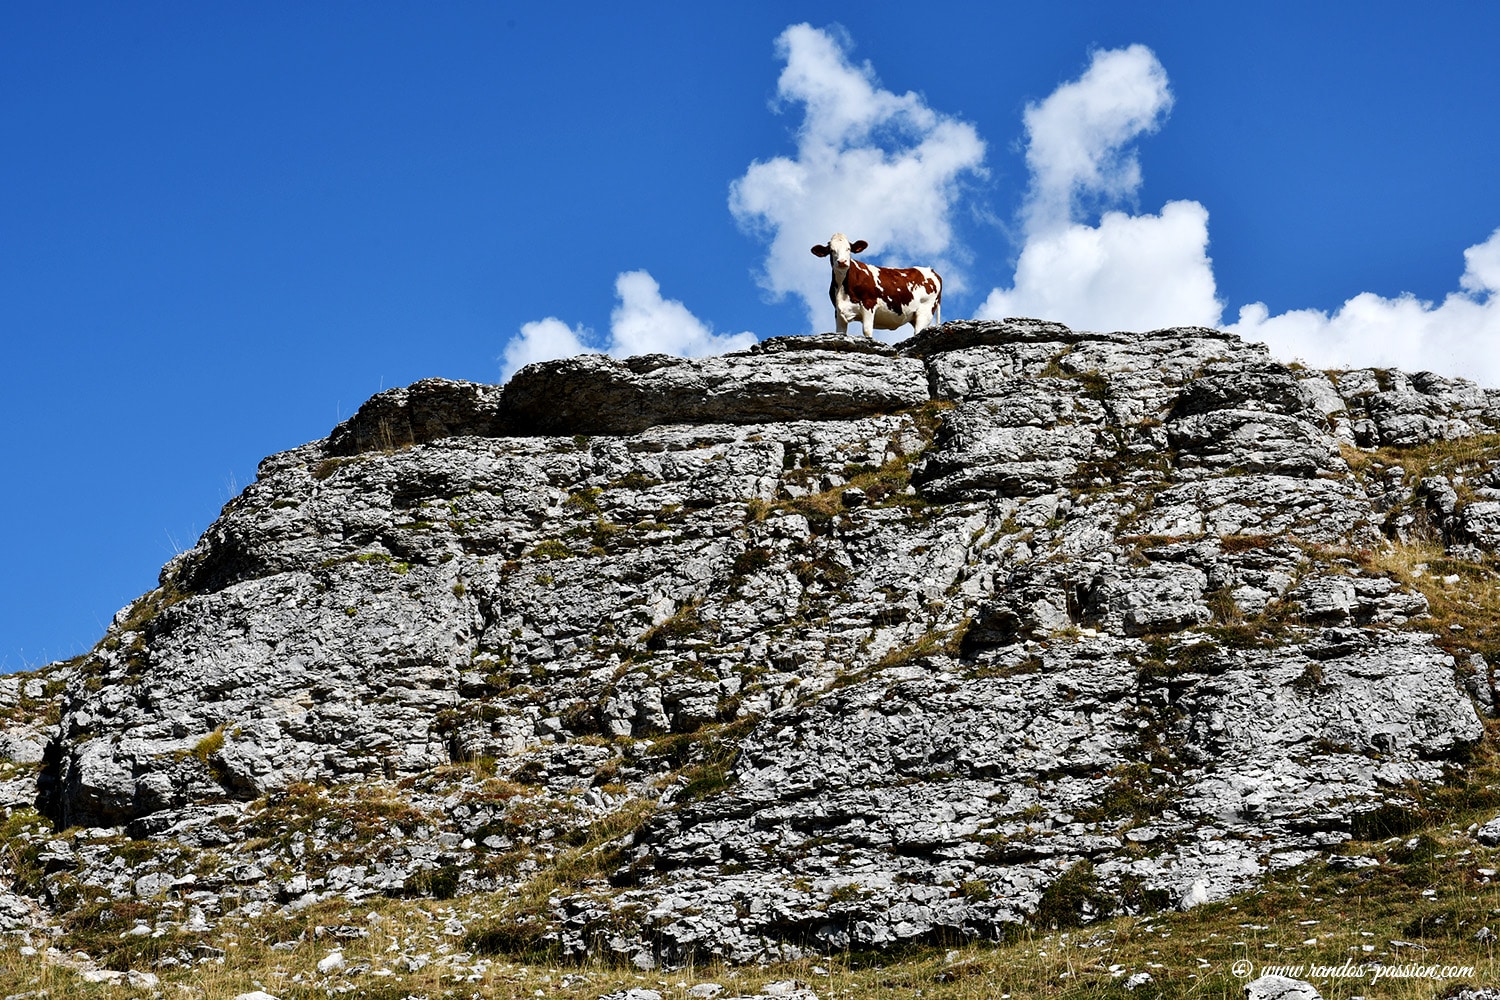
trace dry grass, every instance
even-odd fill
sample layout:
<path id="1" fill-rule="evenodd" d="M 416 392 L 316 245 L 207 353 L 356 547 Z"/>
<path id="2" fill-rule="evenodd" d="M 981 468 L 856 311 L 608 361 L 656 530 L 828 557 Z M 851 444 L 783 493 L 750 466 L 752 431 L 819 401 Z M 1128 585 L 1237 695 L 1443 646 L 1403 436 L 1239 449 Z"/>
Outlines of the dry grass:
<path id="1" fill-rule="evenodd" d="M 1368 571 L 1383 573 L 1422 593 L 1429 602 L 1431 617 L 1411 624 L 1433 632 L 1442 646 L 1461 660 L 1474 651 L 1483 654 L 1492 665 L 1500 662 L 1500 562 L 1492 556 L 1478 562 L 1448 557 L 1435 530 L 1418 509 L 1419 518 L 1413 532 L 1383 548 L 1350 554 Z M 1399 469 L 1399 485 L 1412 493 L 1391 512 L 1393 516 L 1418 505 L 1413 493 L 1422 479 L 1432 476 L 1448 477 L 1463 504 L 1474 499 L 1468 481 L 1475 473 L 1500 466 L 1500 435 L 1491 434 L 1418 446 L 1367 450 L 1344 446 L 1344 457 L 1357 476 L 1369 483 L 1376 479 L 1388 484 L 1397 478 L 1392 470 Z"/>
<path id="2" fill-rule="evenodd" d="M 1345 444 L 1341 446 L 1342 456 L 1357 475 L 1366 475 L 1373 471 L 1399 466 L 1404 470 L 1403 482 L 1413 488 L 1423 476 L 1465 474 L 1493 465 L 1500 456 L 1500 434 L 1486 434 L 1413 446 L 1390 446 L 1373 449 L 1362 449 Z"/>
<path id="3" fill-rule="evenodd" d="M 1408 626 L 1432 632 L 1442 647 L 1463 661 L 1471 653 L 1480 653 L 1493 665 L 1500 664 L 1500 563 L 1493 556 L 1478 562 L 1448 556 L 1440 542 L 1419 538 L 1396 542 L 1379 549 L 1366 550 L 1351 554 L 1365 570 L 1387 575 L 1422 594 L 1429 601 L 1430 617 L 1414 621 Z"/>

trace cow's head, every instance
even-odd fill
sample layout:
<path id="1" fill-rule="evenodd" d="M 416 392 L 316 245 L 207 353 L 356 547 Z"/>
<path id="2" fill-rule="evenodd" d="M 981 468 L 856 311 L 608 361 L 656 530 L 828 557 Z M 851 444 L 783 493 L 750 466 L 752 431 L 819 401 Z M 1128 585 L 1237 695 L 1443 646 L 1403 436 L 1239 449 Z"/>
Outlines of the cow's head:
<path id="1" fill-rule="evenodd" d="M 835 233 L 826 244 L 812 247 L 810 252 L 820 257 L 833 257 L 832 263 L 835 269 L 843 270 L 848 268 L 851 261 L 852 254 L 861 253 L 867 249 L 867 241 L 859 240 L 851 243 L 843 233 Z"/>

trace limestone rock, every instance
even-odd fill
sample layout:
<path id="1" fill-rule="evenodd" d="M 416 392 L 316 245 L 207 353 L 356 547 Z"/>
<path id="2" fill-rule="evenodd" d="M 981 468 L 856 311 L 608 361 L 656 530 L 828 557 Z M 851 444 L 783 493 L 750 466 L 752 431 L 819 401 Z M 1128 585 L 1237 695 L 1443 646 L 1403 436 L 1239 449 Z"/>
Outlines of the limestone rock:
<path id="1" fill-rule="evenodd" d="M 433 378 L 381 392 L 362 405 L 352 418 L 335 428 L 325 447 L 330 455 L 348 455 L 375 450 L 394 450 L 447 437 L 494 434 L 499 427 L 499 404 L 504 391 L 500 387 Z"/>
<path id="2" fill-rule="evenodd" d="M 582 886 L 555 893 L 514 928 L 578 958 L 601 952 L 641 969 L 712 959 L 746 963 L 944 938 L 997 939 L 1035 918 L 1044 894 L 1071 870 L 1093 873 L 1077 920 L 1218 900 L 1347 839 L 1361 815 L 1398 800 L 1406 783 L 1441 781 L 1483 731 L 1468 691 L 1494 699 L 1488 663 L 1456 662 L 1419 627 L 1427 602 L 1360 556 L 1403 532 L 1444 531 L 1450 546 L 1493 546 L 1494 470 L 1410 486 L 1403 470 L 1360 471 L 1347 448 L 1445 439 L 1500 428 L 1495 394 L 1463 382 L 1389 372 L 1315 373 L 1276 363 L 1263 347 L 1205 328 L 1095 334 L 1034 320 L 946 323 L 893 347 L 854 337 L 777 338 L 740 354 L 708 359 L 582 357 L 528 366 L 503 388 L 433 379 L 378 394 L 325 439 L 270 457 L 193 548 L 164 566 L 159 587 L 122 610 L 90 654 L 0 682 L 0 800 L 13 811 L 38 806 L 47 819 L 18 825 L 35 867 L 0 904 L 5 928 L 42 923 L 58 882 L 143 905 L 178 893 L 189 906 L 160 917 L 190 933 L 218 924 L 229 907 L 293 915 L 332 898 L 519 893 L 561 850 L 603 830 L 619 830 Z"/>
<path id="3" fill-rule="evenodd" d="M 917 360 L 846 350 L 794 350 L 784 343 L 777 348 L 693 361 L 656 355 L 618 360 L 596 355 L 528 366 L 516 374 L 505 388 L 502 401 L 505 428 L 511 434 L 634 434 L 661 424 L 746 424 L 778 421 L 848 419 L 920 405 L 928 399 L 925 367 Z"/>
<path id="4" fill-rule="evenodd" d="M 1500 501 L 1474 501 L 1465 505 L 1462 511 L 1460 530 L 1471 543 L 1484 550 L 1492 552 L 1500 551 Z"/>
<path id="5" fill-rule="evenodd" d="M 1491 432 L 1500 425 L 1500 390 L 1486 389 L 1464 379 L 1447 379 L 1428 373 L 1409 374 L 1392 370 L 1367 369 L 1336 373 L 1337 388 L 1345 399 L 1359 445 L 1415 445 Z"/>
<path id="6" fill-rule="evenodd" d="M 1247 1000 L 1321 1000 L 1321 994 L 1310 983 L 1289 977 L 1277 975 L 1263 975 L 1245 986 L 1244 993 Z"/>

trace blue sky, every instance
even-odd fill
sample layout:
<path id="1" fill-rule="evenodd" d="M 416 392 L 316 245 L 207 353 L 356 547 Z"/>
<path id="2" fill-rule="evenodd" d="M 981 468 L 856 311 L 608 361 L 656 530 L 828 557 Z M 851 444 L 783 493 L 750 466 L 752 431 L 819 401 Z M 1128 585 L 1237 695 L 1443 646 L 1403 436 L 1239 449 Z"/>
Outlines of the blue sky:
<path id="1" fill-rule="evenodd" d="M 1318 364 L 1397 364 L 1500 382 L 1493 289 L 1500 285 L 1500 100 L 1500 5 L 1324 4 L 923 4 L 799 4 L 525 5 L 498 3 L 8 4 L 0 8 L 0 291 L 3 542 L 9 563 L 0 588 L 0 670 L 36 665 L 85 650 L 176 549 L 190 547 L 265 455 L 323 436 L 374 391 L 430 376 L 496 381 L 522 344 L 539 356 L 575 346 L 709 351 L 747 339 L 832 327 L 804 289 L 826 287 L 826 265 L 805 251 L 834 227 L 871 242 L 868 260 L 942 265 L 946 319 L 1028 305 L 1080 326 L 1219 321 Z M 1129 272 L 1130 257 L 1152 263 L 1148 281 Z"/>

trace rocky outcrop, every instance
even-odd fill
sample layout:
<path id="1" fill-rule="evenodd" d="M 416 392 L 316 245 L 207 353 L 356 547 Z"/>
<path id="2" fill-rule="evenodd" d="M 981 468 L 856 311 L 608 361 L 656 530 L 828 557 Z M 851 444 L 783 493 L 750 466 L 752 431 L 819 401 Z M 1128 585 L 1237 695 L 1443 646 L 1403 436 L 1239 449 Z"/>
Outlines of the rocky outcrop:
<path id="1" fill-rule="evenodd" d="M 917 406 L 929 399 L 925 367 L 919 360 L 899 356 L 880 345 L 829 335 L 811 338 L 776 338 L 742 353 L 693 361 L 658 354 L 617 360 L 599 354 L 523 368 L 506 387 L 502 407 L 504 430 L 516 435 L 633 435 L 654 426 L 677 424 L 745 424 L 850 419 Z"/>
<path id="2" fill-rule="evenodd" d="M 1440 781 L 1483 734 L 1471 697 L 1494 704 L 1485 647 L 1434 641 L 1427 600 L 1373 557 L 1393 539 L 1435 539 L 1459 558 L 1492 559 L 1500 494 L 1493 448 L 1418 483 L 1358 449 L 1445 441 L 1500 431 L 1500 393 L 1423 374 L 1303 371 L 1217 330 L 1093 335 L 1038 321 L 947 323 L 894 348 L 838 337 L 780 338 L 720 359 L 580 357 L 526 367 L 504 388 L 431 379 L 377 395 L 326 439 L 271 458 L 196 545 L 163 568 L 160 587 L 120 613 L 95 651 L 51 673 L 55 719 L 8 728 L 12 808 L 32 797 L 55 825 L 87 833 L 52 840 L 22 889 L 60 906 L 78 889 L 190 903 L 208 920 L 224 907 L 295 908 L 331 895 L 501 893 L 559 880 L 533 911 L 511 911 L 492 934 L 494 946 L 613 952 L 644 965 L 711 955 L 733 960 L 1001 933 L 1029 919 L 1063 876 L 1091 879 L 1079 918 L 1212 900 L 1347 839 L 1365 814 L 1400 807 L 1409 784 Z M 171 847 L 144 861 L 132 838 Z M 15 680 L 10 705 L 44 679 Z"/>
<path id="3" fill-rule="evenodd" d="M 1321 995 L 1312 984 L 1298 979 L 1279 975 L 1262 975 L 1244 987 L 1245 1000 L 1322 1000 Z"/>

